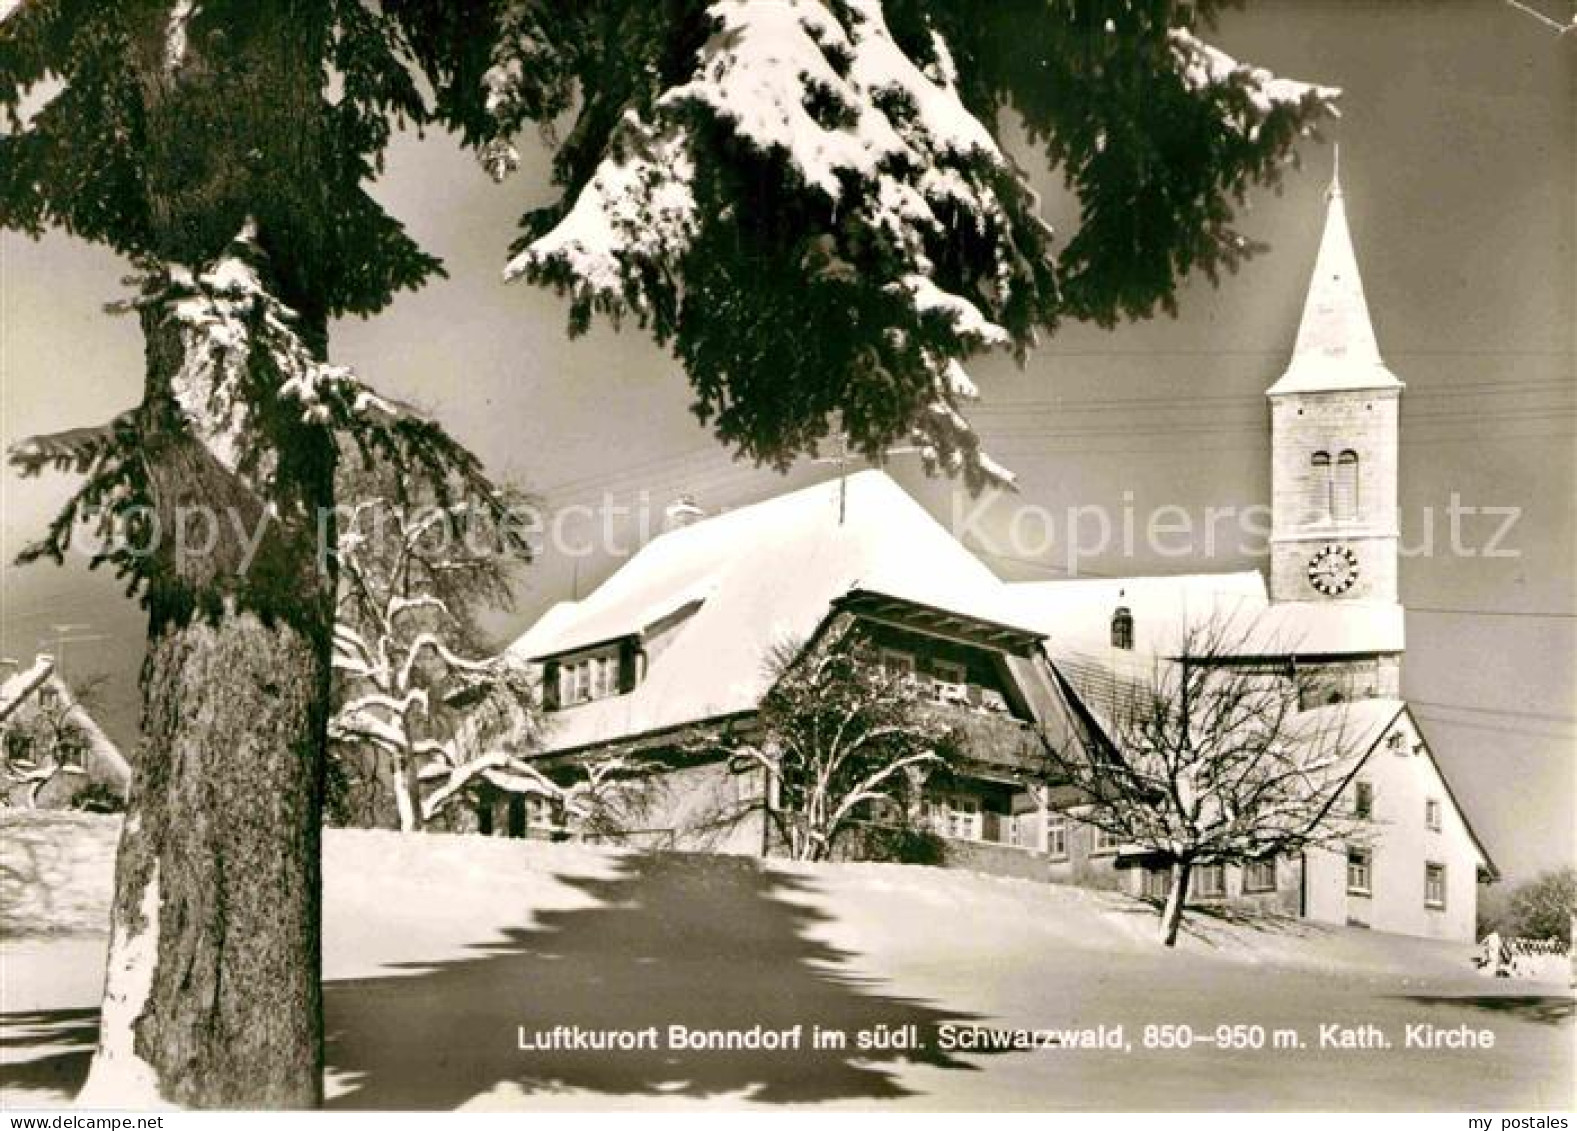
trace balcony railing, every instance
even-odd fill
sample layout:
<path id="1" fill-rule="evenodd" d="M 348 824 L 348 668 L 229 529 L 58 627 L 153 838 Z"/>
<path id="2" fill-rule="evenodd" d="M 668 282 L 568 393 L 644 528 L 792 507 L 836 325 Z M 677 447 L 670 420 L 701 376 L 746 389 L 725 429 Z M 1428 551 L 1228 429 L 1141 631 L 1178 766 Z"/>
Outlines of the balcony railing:
<path id="1" fill-rule="evenodd" d="M 1043 769 L 1045 764 L 1044 749 L 1040 737 L 1031 724 L 1009 715 L 984 712 L 967 706 L 940 705 L 928 708 L 962 738 L 963 755 L 970 761 L 1017 770 Z"/>

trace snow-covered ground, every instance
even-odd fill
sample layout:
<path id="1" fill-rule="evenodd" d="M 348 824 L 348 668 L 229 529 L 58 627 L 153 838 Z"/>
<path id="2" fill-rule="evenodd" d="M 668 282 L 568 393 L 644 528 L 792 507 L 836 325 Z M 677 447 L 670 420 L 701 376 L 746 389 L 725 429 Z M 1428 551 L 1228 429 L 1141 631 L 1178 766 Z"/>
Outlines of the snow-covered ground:
<path id="1" fill-rule="evenodd" d="M 861 1108 L 1109 1109 L 1216 1108 L 1491 1110 L 1568 1107 L 1574 1102 L 1572 995 L 1566 986 L 1487 981 L 1471 971 L 1468 948 L 1286 921 L 1199 919 L 1176 953 L 1154 943 L 1154 912 L 1120 896 L 959 872 L 880 865 L 810 866 L 683 854 L 647 855 L 564 845 L 334 830 L 326 835 L 326 973 L 331 1106 L 391 1108 L 581 1108 L 819 1103 Z M 93 1039 L 104 949 L 102 909 L 108 900 L 113 822 L 16 817 L 0 818 L 4 959 L 0 974 L 0 1101 L 7 1106 L 66 1103 L 82 1079 Z M 920 1050 L 699 1051 L 666 1047 L 672 1025 L 703 1031 L 812 1026 L 856 1036 L 917 1027 Z M 939 1047 L 946 1026 L 994 1031 L 1122 1026 L 1121 1048 L 973 1052 Z M 661 1047 L 624 1052 L 520 1051 L 517 1038 L 554 1029 L 658 1031 Z M 1407 1025 L 1490 1030 L 1490 1049 L 1405 1048 Z M 1373 1025 L 1394 1047 L 1322 1048 L 1321 1025 Z M 1218 1025 L 1262 1026 L 1266 1048 L 1236 1050 L 1208 1045 Z M 1145 1048 L 1146 1025 L 1192 1025 L 1192 1049 Z M 1276 1031 L 1294 1031 L 1300 1048 L 1273 1048 Z M 29 877 L 36 860 L 49 861 L 49 876 Z"/>

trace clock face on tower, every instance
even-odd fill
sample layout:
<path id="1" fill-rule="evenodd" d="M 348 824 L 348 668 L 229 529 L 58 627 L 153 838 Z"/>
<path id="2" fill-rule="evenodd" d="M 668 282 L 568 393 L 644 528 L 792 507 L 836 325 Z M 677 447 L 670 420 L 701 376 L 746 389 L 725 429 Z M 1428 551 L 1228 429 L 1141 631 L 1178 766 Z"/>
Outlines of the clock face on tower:
<path id="1" fill-rule="evenodd" d="M 1358 578 L 1358 562 L 1356 554 L 1348 547 L 1335 543 L 1328 543 L 1320 548 L 1309 560 L 1307 572 L 1310 583 L 1316 590 L 1329 596 L 1338 596 L 1349 590 Z"/>

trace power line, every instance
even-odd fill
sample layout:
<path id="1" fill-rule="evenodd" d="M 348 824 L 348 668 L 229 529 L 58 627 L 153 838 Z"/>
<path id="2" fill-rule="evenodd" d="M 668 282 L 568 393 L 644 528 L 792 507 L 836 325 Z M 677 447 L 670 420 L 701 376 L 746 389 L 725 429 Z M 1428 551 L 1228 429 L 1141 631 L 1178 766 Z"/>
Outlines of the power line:
<path id="1" fill-rule="evenodd" d="M 1431 715 L 1431 725 L 1452 728 L 1462 728 L 1493 732 L 1503 734 L 1510 733 L 1557 741 L 1571 741 L 1572 735 L 1517 726 L 1506 722 L 1480 722 L 1444 717 L 1433 714 L 1431 708 L 1425 708 L 1423 713 Z"/>
<path id="2" fill-rule="evenodd" d="M 1039 398 L 1011 401 L 983 402 L 972 411 L 1015 413 L 1028 409 L 1062 410 L 1087 406 L 1098 408 L 1119 408 L 1143 405 L 1167 405 L 1190 406 L 1205 402 L 1236 402 L 1246 406 L 1262 406 L 1267 398 L 1264 393 L 1222 393 L 1193 395 L 1181 392 L 1134 397 Z M 1561 378 L 1531 378 L 1509 382 L 1459 383 L 1444 389 L 1409 391 L 1404 396 L 1403 404 L 1442 397 L 1507 395 L 1520 396 L 1539 395 L 1546 391 L 1556 391 L 1577 388 L 1577 382 Z"/>
<path id="3" fill-rule="evenodd" d="M 1411 698 L 1405 699 L 1410 705 L 1471 713 L 1542 721 L 1571 726 L 1577 724 L 1577 716 L 1563 715 L 1520 709 L 1506 709 L 1464 704 L 1451 704 Z"/>
<path id="4" fill-rule="evenodd" d="M 1405 604 L 1406 612 L 1419 612 L 1450 615 L 1479 616 L 1539 619 L 1577 619 L 1577 613 L 1552 611 L 1524 610 L 1499 610 L 1435 607 Z"/>

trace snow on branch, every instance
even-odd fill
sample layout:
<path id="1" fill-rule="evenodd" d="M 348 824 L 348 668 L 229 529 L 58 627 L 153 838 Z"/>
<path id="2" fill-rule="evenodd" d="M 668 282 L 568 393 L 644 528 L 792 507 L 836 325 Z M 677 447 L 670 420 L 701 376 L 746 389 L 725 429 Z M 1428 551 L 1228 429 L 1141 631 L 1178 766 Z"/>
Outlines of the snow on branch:
<path id="1" fill-rule="evenodd" d="M 379 395 L 347 369 L 319 359 L 300 334 L 298 314 L 267 290 L 266 259 L 250 219 L 221 256 L 199 269 L 178 264 L 148 264 L 135 280 L 139 293 L 114 309 L 151 311 L 168 322 L 180 339 L 181 363 L 170 379 L 169 394 L 188 431 L 221 465 L 257 495 L 271 503 L 280 439 L 269 422 L 282 407 L 302 424 L 331 431 L 337 445 L 348 439 L 368 463 L 389 463 L 414 480 L 426 481 L 442 499 L 459 487 L 484 505 L 499 497 L 475 458 L 435 423 L 394 400 Z M 135 549 L 157 542 L 158 531 L 146 528 L 153 505 L 143 438 L 143 419 L 159 408 L 144 403 L 105 424 L 23 439 L 8 451 L 9 461 L 27 476 L 51 469 L 84 475 L 84 482 L 39 542 L 22 551 L 22 562 L 47 557 L 62 561 L 78 523 L 98 523 L 101 535 L 110 532 L 92 562 L 113 561 L 121 573 L 141 580 L 155 556 Z"/>
<path id="2" fill-rule="evenodd" d="M 630 311 L 663 341 L 680 334 L 686 283 L 697 274 L 690 258 L 708 228 L 750 223 L 745 210 L 775 206 L 766 198 L 711 198 L 737 178 L 741 150 L 767 168 L 786 170 L 785 192 L 802 194 L 811 213 L 827 216 L 826 231 L 808 231 L 801 268 L 810 282 L 865 289 L 878 296 L 887 328 L 862 325 L 860 332 L 877 338 L 870 379 L 903 391 L 912 419 L 881 442 L 913 433 L 930 468 L 964 473 L 973 485 L 1012 476 L 984 454 L 961 409 L 975 391 L 959 363 L 981 350 L 1024 345 L 1001 324 L 1007 310 L 1030 308 L 1046 271 L 1031 264 L 1014 232 L 1033 193 L 982 122 L 963 105 L 948 44 L 933 32 L 924 59 L 912 59 L 892 37 L 880 0 L 854 0 L 835 6 L 811 0 L 718 0 L 706 8 L 712 28 L 688 76 L 643 105 L 626 105 L 601 159 L 554 221 L 509 262 L 505 275 L 552 286 L 571 297 L 571 330 L 582 330 L 595 312 L 615 319 Z M 949 287 L 941 285 L 938 256 L 957 257 L 956 228 L 968 228 L 973 265 Z M 519 79 L 518 69 L 494 69 L 487 80 L 506 88 Z M 489 104 L 514 105 L 490 87 Z"/>
<path id="3" fill-rule="evenodd" d="M 1241 64 L 1230 55 L 1203 41 L 1185 28 L 1173 28 L 1169 34 L 1169 43 L 1184 80 L 1192 89 L 1200 91 L 1215 89 L 1236 91 L 1241 96 L 1224 116 L 1227 126 L 1253 142 L 1258 136 L 1261 122 L 1279 107 L 1297 107 L 1312 103 L 1325 104 L 1333 115 L 1337 113 L 1334 103 L 1341 93 L 1341 89 L 1277 77 L 1264 68 Z"/>

